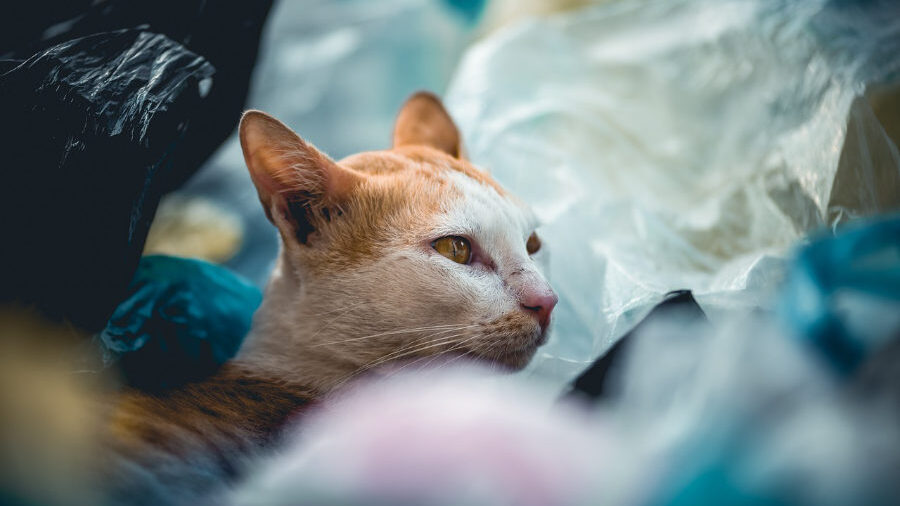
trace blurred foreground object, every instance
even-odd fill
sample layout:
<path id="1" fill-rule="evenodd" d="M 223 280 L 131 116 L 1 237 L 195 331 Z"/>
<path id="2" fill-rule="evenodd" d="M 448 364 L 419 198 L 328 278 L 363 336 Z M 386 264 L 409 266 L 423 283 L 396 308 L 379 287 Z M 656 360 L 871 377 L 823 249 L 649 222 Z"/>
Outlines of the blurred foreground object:
<path id="1" fill-rule="evenodd" d="M 337 398 L 306 422 L 301 436 L 277 456 L 254 468 L 249 479 L 222 504 L 284 506 L 306 503 L 322 506 L 355 505 L 386 506 L 516 505 L 527 506 L 595 504 L 606 473 L 613 469 L 611 456 L 620 453 L 602 424 L 593 423 L 569 406 L 551 413 L 540 409 L 533 389 L 497 383 L 485 370 L 458 366 L 453 368 L 402 374 L 379 382 L 369 383 Z"/>
<path id="2" fill-rule="evenodd" d="M 647 327 L 661 321 L 669 325 L 689 326 L 694 329 L 707 322 L 706 316 L 689 291 L 684 290 L 670 292 L 649 312 L 645 318 L 627 333 L 616 340 L 615 344 L 587 369 L 577 377 L 567 395 L 579 399 L 596 402 L 607 400 L 611 392 L 615 390 L 614 378 L 616 371 L 624 361 L 635 335 Z"/>
<path id="3" fill-rule="evenodd" d="M 866 361 L 900 345 L 900 214 L 882 220 L 845 227 L 834 237 L 824 237 L 801 249 L 792 266 L 778 310 L 791 328 L 818 351 L 841 374 L 853 374 Z M 900 371 L 900 362 L 891 366 Z M 900 359 L 895 351 L 893 358 Z"/>
<path id="4" fill-rule="evenodd" d="M 103 366 L 115 363 L 128 384 L 148 391 L 158 391 L 208 376 L 235 354 L 250 328 L 252 316 L 261 302 L 262 294 L 258 288 L 223 267 L 198 260 L 154 255 L 141 258 L 137 271 L 128 289 L 128 296 L 116 309 L 96 343 L 102 351 Z"/>
<path id="5" fill-rule="evenodd" d="M 871 86 L 891 92 L 900 81 L 900 4 L 892 1 L 851 2 L 727 1 L 686 0 L 669 2 L 624 0 L 607 2 L 547 18 L 527 20 L 494 33 L 467 52 L 448 91 L 446 103 L 467 139 L 470 158 L 533 206 L 545 220 L 542 234 L 548 247 L 550 279 L 561 296 L 552 337 L 533 363 L 531 370 L 564 384 L 640 320 L 665 292 L 689 288 L 712 320 L 733 309 L 773 308 L 786 252 L 811 232 L 900 207 L 900 155 L 878 120 L 900 114 L 882 106 L 896 102 L 873 96 L 880 109 L 877 117 L 863 93 Z"/>
<path id="6" fill-rule="evenodd" d="M 33 305 L 49 316 L 68 320 L 88 330 L 100 330 L 124 292 L 135 269 L 159 198 L 188 178 L 236 126 L 246 97 L 262 26 L 272 2 L 179 1 L 143 2 L 108 0 L 87 5 L 37 2 L 16 4 L 21 25 L 0 38 L 7 45 L 0 48 L 0 107 L 4 112 L 0 149 L 4 154 L 0 200 L 4 246 L 0 275 L 4 279 L 0 299 Z M 19 30 L 30 39 L 8 37 Z"/>
<path id="7" fill-rule="evenodd" d="M 68 328 L 52 326 L 28 313 L 3 310 L 0 314 L 0 504 L 21 506 L 92 505 L 101 504 L 97 485 L 99 460 L 96 451 L 101 434 L 102 411 L 92 402 L 91 391 L 101 379 L 72 373 L 73 359 L 77 357 L 77 348 L 86 338 Z"/>

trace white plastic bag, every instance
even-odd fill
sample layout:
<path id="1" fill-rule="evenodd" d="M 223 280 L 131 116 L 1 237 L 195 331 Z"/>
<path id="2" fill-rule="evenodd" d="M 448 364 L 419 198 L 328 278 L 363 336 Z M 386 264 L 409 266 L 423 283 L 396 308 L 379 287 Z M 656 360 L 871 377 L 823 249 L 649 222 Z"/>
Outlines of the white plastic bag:
<path id="1" fill-rule="evenodd" d="M 530 20 L 495 34 L 468 51 L 448 92 L 447 105 L 463 130 L 470 158 L 534 206 L 545 219 L 544 240 L 551 247 L 550 278 L 561 297 L 553 337 L 530 369 L 561 381 L 568 380 L 630 328 L 665 291 L 691 288 L 714 318 L 720 309 L 766 306 L 780 279 L 783 253 L 812 230 L 900 206 L 900 156 L 862 95 L 870 82 L 891 86 L 900 76 L 900 17 L 897 4 L 889 2 L 848 3 L 749 1 L 622 1 L 605 3 L 550 18 Z"/>

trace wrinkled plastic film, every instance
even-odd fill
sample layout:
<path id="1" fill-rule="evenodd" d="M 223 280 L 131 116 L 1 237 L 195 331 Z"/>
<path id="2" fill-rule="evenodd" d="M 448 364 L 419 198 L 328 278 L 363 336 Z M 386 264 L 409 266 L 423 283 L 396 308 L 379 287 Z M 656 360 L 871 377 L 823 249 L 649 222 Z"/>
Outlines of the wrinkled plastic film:
<path id="1" fill-rule="evenodd" d="M 891 86 L 898 78 L 897 33 L 900 17 L 889 15 L 898 8 L 883 1 L 860 6 L 812 2 L 657 2 L 625 1 L 602 4 L 555 17 L 528 21 L 494 34 L 468 51 L 447 94 L 448 107 L 462 128 L 470 158 L 534 206 L 543 219 L 551 280 L 562 298 L 555 315 L 554 337 L 532 365 L 532 371 L 567 380 L 632 326 L 667 290 L 691 288 L 714 320 L 718 311 L 771 306 L 772 292 L 782 279 L 784 251 L 811 231 L 895 208 L 900 204 L 900 173 L 896 145 L 886 134 L 864 95 L 868 82 Z"/>

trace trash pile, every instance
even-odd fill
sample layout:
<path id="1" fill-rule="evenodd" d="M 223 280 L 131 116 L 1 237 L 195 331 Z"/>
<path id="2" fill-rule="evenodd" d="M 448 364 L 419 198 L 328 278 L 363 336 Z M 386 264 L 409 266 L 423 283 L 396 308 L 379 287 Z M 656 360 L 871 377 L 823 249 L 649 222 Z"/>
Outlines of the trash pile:
<path id="1" fill-rule="evenodd" d="M 484 2 L 452 0 L 456 18 L 441 3 L 419 0 L 282 2 L 265 39 L 259 71 L 250 82 L 271 2 L 140 1 L 106 0 L 17 5 L 17 14 L 0 20 L 0 100 L 4 162 L 0 195 L 4 249 L 0 302 L 17 301 L 94 333 L 100 369 L 117 360 L 127 384 L 153 391 L 207 375 L 237 350 L 279 244 L 258 203 L 232 131 L 245 105 L 272 111 L 334 157 L 387 146 L 393 112 L 407 94 L 422 87 L 440 91 L 452 74 L 445 102 L 462 131 L 468 157 L 533 207 L 541 217 L 549 279 L 560 296 L 551 338 L 524 374 L 487 378 L 472 369 L 423 371 L 412 382 L 404 375 L 348 393 L 317 414 L 302 437 L 215 502 L 227 504 L 294 504 L 299 496 L 320 504 L 889 504 L 895 502 L 900 455 L 900 225 L 900 6 L 890 0 L 853 1 L 723 0 L 617 0 L 509 25 L 463 51 Z M 199 195 L 237 215 L 220 265 L 140 254 L 161 196 L 178 188 L 172 202 Z"/>

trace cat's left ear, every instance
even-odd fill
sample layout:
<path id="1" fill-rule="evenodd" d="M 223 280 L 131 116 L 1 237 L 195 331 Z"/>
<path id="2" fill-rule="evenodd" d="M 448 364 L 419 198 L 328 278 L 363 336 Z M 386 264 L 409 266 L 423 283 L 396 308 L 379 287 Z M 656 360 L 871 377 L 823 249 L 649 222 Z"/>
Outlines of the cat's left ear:
<path id="1" fill-rule="evenodd" d="M 461 136 L 458 129 L 439 98 L 432 93 L 420 91 L 411 96 L 402 107 L 397 117 L 393 134 L 393 146 L 398 147 L 408 145 L 424 145 L 437 149 L 457 158 L 464 158 Z"/>
<path id="2" fill-rule="evenodd" d="M 260 111 L 249 111 L 244 114 L 239 127 L 239 137 L 245 160 L 267 216 L 281 231 L 284 238 L 294 237 L 300 244 L 305 244 L 310 234 L 316 231 L 336 214 L 340 214 L 341 205 L 362 181 L 363 176 L 338 164 L 294 133 L 291 129 L 276 119 Z"/>

